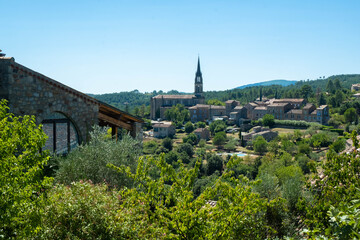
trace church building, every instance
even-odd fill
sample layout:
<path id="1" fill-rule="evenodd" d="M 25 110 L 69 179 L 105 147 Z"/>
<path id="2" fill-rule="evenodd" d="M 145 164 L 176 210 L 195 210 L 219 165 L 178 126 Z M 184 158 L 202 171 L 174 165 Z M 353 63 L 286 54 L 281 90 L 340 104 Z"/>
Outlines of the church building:
<path id="1" fill-rule="evenodd" d="M 159 118 L 164 119 L 165 117 L 165 111 L 178 104 L 182 104 L 187 108 L 194 106 L 198 104 L 205 104 L 205 99 L 203 93 L 203 81 L 202 74 L 200 68 L 200 59 L 198 58 L 197 70 L 195 75 L 194 90 L 194 95 L 158 95 L 151 98 L 151 111 L 150 115 L 151 119 L 155 120 Z"/>

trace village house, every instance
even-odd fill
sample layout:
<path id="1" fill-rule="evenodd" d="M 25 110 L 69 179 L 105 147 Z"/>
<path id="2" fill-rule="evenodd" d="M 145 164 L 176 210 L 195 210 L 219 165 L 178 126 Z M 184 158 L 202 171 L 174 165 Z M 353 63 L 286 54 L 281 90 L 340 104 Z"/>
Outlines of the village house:
<path id="1" fill-rule="evenodd" d="M 210 131 L 206 128 L 196 128 L 198 129 L 194 130 L 194 134 L 199 138 L 197 139 L 202 139 L 206 140 L 206 141 L 210 139 Z"/>
<path id="2" fill-rule="evenodd" d="M 360 84 L 352 84 L 351 89 L 351 91 L 359 91 L 360 89 Z"/>
<path id="3" fill-rule="evenodd" d="M 245 105 L 245 107 L 247 110 L 247 117 L 252 120 L 257 120 L 261 118 L 266 114 L 270 114 L 274 116 L 275 119 L 284 120 L 301 120 L 311 122 L 318 122 L 322 124 L 326 124 L 329 119 L 329 107 L 326 105 L 322 105 L 317 108 L 314 104 L 310 103 L 306 103 L 305 99 L 270 99 L 265 101 L 259 101 L 251 102 Z"/>
<path id="4" fill-rule="evenodd" d="M 153 135 L 155 138 L 159 138 L 172 137 L 175 135 L 176 131 L 175 126 L 170 122 L 159 122 L 161 123 L 157 123 L 153 124 Z"/>
<path id="5" fill-rule="evenodd" d="M 252 132 L 248 133 L 242 133 L 243 140 L 247 141 L 251 141 L 255 139 L 259 136 L 263 136 L 266 141 L 270 141 L 276 137 L 278 136 L 278 132 L 274 131 L 272 131 L 268 128 L 263 127 L 259 126 L 257 126 L 252 129 Z"/>

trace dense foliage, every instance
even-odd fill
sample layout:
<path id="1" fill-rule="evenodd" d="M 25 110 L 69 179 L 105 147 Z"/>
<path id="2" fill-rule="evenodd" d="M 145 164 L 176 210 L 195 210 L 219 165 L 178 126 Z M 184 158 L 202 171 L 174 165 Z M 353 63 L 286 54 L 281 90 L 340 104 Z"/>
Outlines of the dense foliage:
<path id="1" fill-rule="evenodd" d="M 15 117 L 12 113 L 7 113 L 9 109 L 5 100 L 1 100 L 0 105 L 0 204 L 0 238 L 8 239 L 13 238 L 26 238 L 25 236 L 35 232 L 39 229 L 38 225 L 40 222 L 39 216 L 44 199 L 44 192 L 46 188 L 51 182 L 50 178 L 43 177 L 42 170 L 49 158 L 47 151 L 40 151 L 45 144 L 46 137 L 40 126 L 36 126 L 34 116 Z"/>
<path id="2" fill-rule="evenodd" d="M 91 133 L 91 139 L 88 144 L 80 146 L 71 152 L 66 157 L 56 156 L 55 161 L 58 165 L 58 170 L 56 173 L 55 179 L 59 182 L 65 184 L 69 184 L 72 182 L 82 180 L 90 180 L 94 183 L 107 183 L 113 186 L 130 186 L 132 180 L 123 175 L 119 174 L 105 166 L 109 163 L 119 166 L 124 164 L 128 166 L 132 166 L 133 170 L 136 166 L 136 162 L 141 153 L 141 149 L 140 142 L 127 135 L 123 136 L 122 140 L 117 141 L 108 136 L 106 130 L 94 125 L 94 129 Z"/>

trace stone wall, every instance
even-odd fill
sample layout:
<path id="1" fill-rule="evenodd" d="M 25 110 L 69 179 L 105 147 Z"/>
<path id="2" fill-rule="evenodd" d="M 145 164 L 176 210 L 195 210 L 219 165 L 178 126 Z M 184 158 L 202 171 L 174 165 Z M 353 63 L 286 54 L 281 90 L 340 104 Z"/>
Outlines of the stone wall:
<path id="1" fill-rule="evenodd" d="M 6 98 L 9 102 L 10 111 L 17 115 L 36 115 L 37 124 L 41 123 L 48 116 L 55 112 L 59 112 L 63 114 L 71 120 L 79 134 L 79 142 L 86 141 L 88 138 L 87 134 L 90 130 L 91 126 L 98 123 L 98 118 L 99 106 L 96 100 L 84 94 L 62 84 L 43 75 L 25 67 L 15 62 L 14 58 L 0 58 L 0 98 Z"/>

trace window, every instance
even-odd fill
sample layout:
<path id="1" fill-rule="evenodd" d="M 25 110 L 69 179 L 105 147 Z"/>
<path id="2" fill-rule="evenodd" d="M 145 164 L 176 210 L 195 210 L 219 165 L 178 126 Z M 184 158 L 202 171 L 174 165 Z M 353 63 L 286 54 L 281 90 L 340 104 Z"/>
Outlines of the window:
<path id="1" fill-rule="evenodd" d="M 54 112 L 54 113 L 48 116 L 42 121 L 44 133 L 48 136 L 46 143 L 43 149 L 48 150 L 57 154 L 64 154 L 68 153 L 71 149 L 75 148 L 79 143 L 78 137 L 78 133 L 73 123 L 63 114 L 58 112 Z"/>

